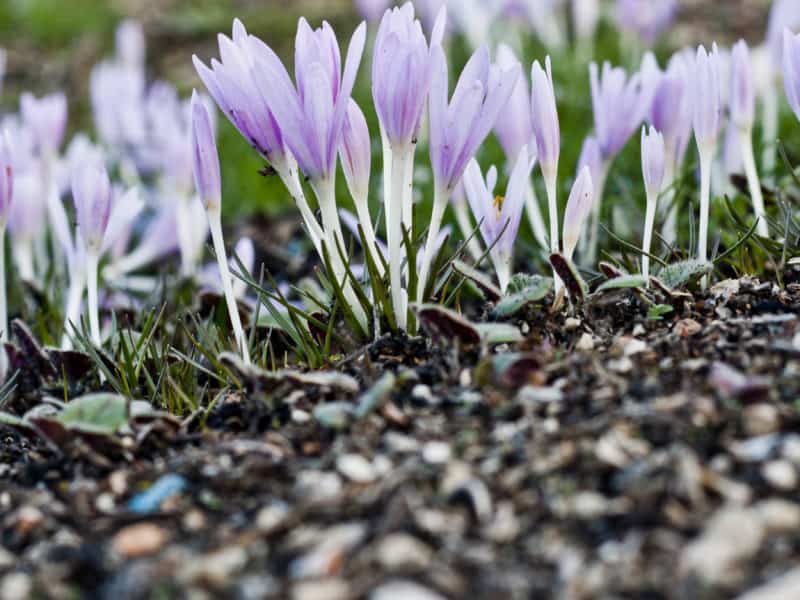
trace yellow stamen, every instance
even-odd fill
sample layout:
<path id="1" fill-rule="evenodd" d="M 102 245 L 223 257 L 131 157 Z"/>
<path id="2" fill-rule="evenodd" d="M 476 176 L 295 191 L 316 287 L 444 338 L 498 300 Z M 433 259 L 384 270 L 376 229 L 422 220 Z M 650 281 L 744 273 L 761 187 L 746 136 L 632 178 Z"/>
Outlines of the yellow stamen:
<path id="1" fill-rule="evenodd" d="M 504 200 L 504 196 L 497 195 L 494 200 L 493 205 L 496 211 L 498 220 L 501 216 L 502 208 Z"/>

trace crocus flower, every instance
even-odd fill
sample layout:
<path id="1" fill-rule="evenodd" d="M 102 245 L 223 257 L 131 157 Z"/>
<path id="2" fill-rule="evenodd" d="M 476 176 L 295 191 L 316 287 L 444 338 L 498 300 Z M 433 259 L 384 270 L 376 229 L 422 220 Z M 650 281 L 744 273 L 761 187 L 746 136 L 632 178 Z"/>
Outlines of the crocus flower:
<path id="1" fill-rule="evenodd" d="M 738 154 L 741 158 L 747 180 L 755 216 L 758 221 L 757 228 L 758 234 L 765 237 L 769 235 L 768 225 L 765 216 L 764 201 L 754 155 L 752 135 L 755 113 L 756 93 L 753 81 L 753 69 L 747 44 L 741 39 L 734 47 L 732 54 L 730 76 L 729 110 L 731 122 L 729 126 L 736 129 L 734 143 L 738 148 Z"/>
<path id="2" fill-rule="evenodd" d="M 592 209 L 594 192 L 591 171 L 587 164 L 579 169 L 579 174 L 574 183 L 570 193 L 564 215 L 563 232 L 563 252 L 566 257 L 571 260 L 582 233 L 585 222 Z"/>
<path id="3" fill-rule="evenodd" d="M 707 243 L 710 202 L 710 189 L 712 161 L 716 150 L 721 118 L 720 71 L 719 57 L 715 45 L 710 55 L 701 45 L 697 52 L 693 75 L 693 129 L 700 157 L 701 187 L 700 225 L 698 255 L 701 261 L 707 260 Z"/>
<path id="4" fill-rule="evenodd" d="M 286 147 L 282 130 L 259 88 L 257 80 L 268 76 L 256 66 L 256 58 L 261 56 L 259 63 L 280 63 L 279 59 L 269 47 L 256 37 L 249 35 L 240 20 L 236 19 L 233 24 L 232 38 L 223 35 L 219 35 L 220 60 L 212 59 L 210 69 L 194 55 L 193 63 L 208 91 L 222 112 L 258 153 L 274 168 L 297 205 L 316 248 L 320 248 L 323 232 L 309 206 L 302 187 L 295 158 Z"/>
<path id="5" fill-rule="evenodd" d="M 798 119 L 800 119 L 800 34 L 793 34 L 789 29 L 785 29 L 783 41 L 783 69 L 784 85 L 787 99 L 791 108 Z"/>
<path id="6" fill-rule="evenodd" d="M 375 23 L 379 21 L 384 13 L 391 6 L 391 0 L 354 0 L 355 6 L 361 16 L 370 23 Z"/>
<path id="7" fill-rule="evenodd" d="M 649 278 L 649 255 L 652 242 L 652 237 L 658 198 L 662 188 L 665 170 L 665 145 L 663 137 L 652 125 L 649 130 L 643 125 L 641 136 L 641 152 L 642 168 L 647 200 L 646 213 L 643 237 L 642 272 L 645 278 Z"/>
<path id="8" fill-rule="evenodd" d="M 201 101 L 197 93 L 193 92 L 191 103 L 192 117 L 192 145 L 193 167 L 197 190 L 205 206 L 227 306 L 236 341 L 245 363 L 250 363 L 249 351 L 233 290 L 231 276 L 228 265 L 221 224 L 221 185 L 219 159 L 213 127 L 208 109 Z"/>
<path id="9" fill-rule="evenodd" d="M 527 151 L 527 147 L 523 147 L 511 174 L 505 198 L 494 194 L 494 189 L 497 179 L 497 172 L 494 167 L 490 168 L 485 181 L 476 160 L 472 159 L 464 173 L 464 187 L 467 197 L 485 243 L 490 249 L 490 255 L 502 292 L 506 290 L 510 281 L 513 256 L 513 248 L 517 235 L 524 205 L 525 191 L 528 185 L 532 164 Z"/>
<path id="10" fill-rule="evenodd" d="M 66 97 L 62 92 L 38 98 L 29 93 L 23 93 L 20 98 L 20 108 L 22 116 L 26 124 L 34 134 L 34 138 L 37 146 L 44 155 L 51 156 L 57 151 L 63 140 L 67 118 L 67 102 Z"/>
<path id="11" fill-rule="evenodd" d="M 381 22 L 376 38 L 372 72 L 372 92 L 384 147 L 384 210 L 389 248 L 390 288 L 394 310 L 399 327 L 405 328 L 406 312 L 401 286 L 402 240 L 402 228 L 411 229 L 413 164 L 417 138 L 431 83 L 431 52 L 419 21 L 415 19 L 413 4 L 409 1 L 401 7 L 386 12 Z M 431 47 L 441 45 L 447 12 L 442 8 L 432 35 Z"/>
<path id="12" fill-rule="evenodd" d="M 0 138 L 0 329 L 0 340 L 6 341 L 8 337 L 7 298 L 5 275 L 5 232 L 12 205 L 14 189 L 14 171 L 10 147 L 4 133 Z"/>
<path id="13" fill-rule="evenodd" d="M 284 135 L 284 140 L 309 180 L 318 200 L 322 217 L 322 231 L 334 271 L 331 275 L 340 280 L 345 294 L 355 316 L 364 330 L 368 329 L 368 319 L 348 279 L 338 247 L 345 248 L 340 222 L 336 208 L 335 177 L 337 160 L 350 98 L 366 41 L 366 23 L 361 23 L 352 36 L 342 71 L 338 40 L 327 22 L 314 31 L 302 17 L 299 23 L 295 47 L 295 86 L 280 60 L 260 41 L 256 45 L 262 49 L 255 53 L 256 84 Z"/>
<path id="14" fill-rule="evenodd" d="M 72 193 L 75 206 L 78 228 L 85 249 L 88 290 L 90 330 L 93 343 L 99 347 L 101 343 L 98 309 L 98 267 L 99 257 L 109 220 L 111 207 L 111 185 L 105 166 L 100 163 L 88 163 L 78 168 L 73 174 L 72 185 Z"/>
<path id="15" fill-rule="evenodd" d="M 635 33 L 648 45 L 652 45 L 663 31 L 667 29 L 674 19 L 677 8 L 677 0 L 617 0 L 616 11 L 617 21 L 622 29 Z"/>
<path id="16" fill-rule="evenodd" d="M 442 216 L 455 186 L 461 178 L 468 163 L 492 129 L 501 110 L 506 106 L 519 76 L 519 68 L 512 68 L 504 71 L 491 64 L 488 49 L 484 46 L 475 52 L 465 66 L 459 78 L 451 100 L 448 106 L 448 69 L 443 50 L 439 45 L 433 48 L 433 77 L 430 95 L 430 148 L 431 164 L 434 175 L 434 206 L 425 248 L 425 257 L 419 279 L 418 301 L 422 301 L 433 255 L 433 249 L 441 224 Z"/>
<path id="17" fill-rule="evenodd" d="M 34 243 L 39 241 L 46 234 L 47 216 L 46 192 L 40 175 L 34 171 L 19 173 L 15 171 L 14 186 L 14 194 L 15 201 L 12 205 L 8 217 L 8 227 L 13 239 L 11 246 L 16 269 L 23 280 L 30 282 L 37 281 L 34 257 Z"/>
<path id="18" fill-rule="evenodd" d="M 675 177 L 683 163 L 692 134 L 692 104 L 689 72 L 690 65 L 684 52 L 678 52 L 672 56 L 665 71 L 658 78 L 649 115 L 649 122 L 663 135 L 666 154 L 664 182 L 665 195 L 663 204 L 667 206 L 667 213 L 661 234 L 670 245 L 677 240 L 678 203 L 674 201 L 675 192 L 672 187 Z"/>
<path id="19" fill-rule="evenodd" d="M 559 238 L 556 187 L 558 166 L 560 151 L 560 130 L 549 55 L 545 60 L 546 72 L 542 68 L 538 61 L 534 62 L 532 68 L 532 102 L 531 107 L 533 128 L 537 145 L 538 157 L 547 190 L 550 226 L 550 244 L 551 252 L 558 252 Z"/>

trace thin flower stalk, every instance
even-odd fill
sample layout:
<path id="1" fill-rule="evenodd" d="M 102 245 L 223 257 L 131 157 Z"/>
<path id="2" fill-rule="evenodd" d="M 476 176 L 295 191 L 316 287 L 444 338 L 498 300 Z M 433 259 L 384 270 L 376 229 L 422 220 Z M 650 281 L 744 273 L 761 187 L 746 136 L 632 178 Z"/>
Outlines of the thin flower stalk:
<path id="1" fill-rule="evenodd" d="M 220 168 L 215 137 L 208 110 L 202 103 L 194 91 L 191 104 L 192 116 L 192 133 L 193 169 L 197 190 L 205 207 L 219 269 L 221 282 L 236 342 L 245 363 L 250 364 L 249 349 L 240 318 L 237 301 L 233 290 L 221 225 L 221 183 Z"/>
<path id="2" fill-rule="evenodd" d="M 763 237 L 769 237 L 769 231 L 766 216 L 763 196 L 755 159 L 752 139 L 756 98 L 750 55 L 748 45 L 741 39 L 734 47 L 732 54 L 729 101 L 731 124 L 736 130 L 738 145 L 743 168 L 748 182 L 748 187 L 753 204 L 754 215 L 757 220 L 757 234 Z"/>
<path id="3" fill-rule="evenodd" d="M 646 211 L 642 247 L 642 274 L 645 278 L 649 288 L 650 260 L 650 254 L 652 243 L 652 237 L 659 195 L 661 191 L 665 175 L 665 144 L 662 134 L 651 126 L 649 130 L 643 125 L 641 137 L 641 152 L 642 168 L 646 194 Z"/>
<path id="4" fill-rule="evenodd" d="M 6 267 L 5 237 L 8 219 L 12 205 L 14 189 L 14 170 L 9 143 L 4 132 L 0 138 L 0 341 L 8 341 L 8 317 L 7 310 Z"/>

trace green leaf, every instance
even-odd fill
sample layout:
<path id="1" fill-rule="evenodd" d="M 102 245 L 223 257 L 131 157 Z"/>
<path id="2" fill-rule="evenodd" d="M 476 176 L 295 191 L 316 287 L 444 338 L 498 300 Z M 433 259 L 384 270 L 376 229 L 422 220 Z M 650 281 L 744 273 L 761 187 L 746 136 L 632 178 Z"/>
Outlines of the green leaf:
<path id="1" fill-rule="evenodd" d="M 695 259 L 691 259 L 668 265 L 661 270 L 658 275 L 659 279 L 669 288 L 676 288 L 686 284 L 699 277 L 710 273 L 713 269 L 713 264 L 709 262 Z"/>
<path id="2" fill-rule="evenodd" d="M 550 278 L 544 277 L 538 276 L 524 276 L 528 286 L 506 296 L 499 301 L 492 312 L 495 317 L 504 318 L 510 318 L 517 314 L 526 307 L 545 298 L 552 288 L 554 281 Z"/>
<path id="3" fill-rule="evenodd" d="M 647 318 L 651 320 L 661 320 L 662 317 L 674 311 L 674 307 L 667 304 L 658 304 L 650 306 L 648 311 Z"/>
<path id="4" fill-rule="evenodd" d="M 25 420 L 12 414 L 5 412 L 0 412 L 0 424 L 16 428 L 21 427 L 25 428 L 30 426 Z"/>
<path id="5" fill-rule="evenodd" d="M 636 274 L 634 275 L 625 275 L 611 279 L 603 283 L 596 291 L 596 293 L 602 293 L 607 291 L 623 289 L 631 289 L 644 288 L 647 286 L 648 280 L 645 276 Z"/>
<path id="6" fill-rule="evenodd" d="M 520 342 L 524 339 L 518 327 L 505 323 L 480 323 L 474 325 L 480 336 L 482 342 L 488 345 L 495 345 Z"/>
<path id="7" fill-rule="evenodd" d="M 128 401 L 124 396 L 108 393 L 99 393 L 82 396 L 69 402 L 55 419 L 68 428 L 86 432 L 112 435 L 128 422 Z"/>

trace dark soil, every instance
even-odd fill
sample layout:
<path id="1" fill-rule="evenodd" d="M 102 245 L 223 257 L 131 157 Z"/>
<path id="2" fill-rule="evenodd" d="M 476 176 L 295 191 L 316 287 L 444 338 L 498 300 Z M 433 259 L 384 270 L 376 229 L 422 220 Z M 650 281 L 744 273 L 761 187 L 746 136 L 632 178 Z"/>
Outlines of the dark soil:
<path id="1" fill-rule="evenodd" d="M 209 414 L 193 415 L 176 428 L 137 430 L 121 436 L 121 446 L 110 452 L 84 438 L 56 452 L 35 435 L 0 426 L 0 598 L 285 598 L 333 600 L 339 598 L 728 598 L 761 585 L 786 586 L 752 598 L 797 598 L 800 555 L 800 284 L 777 285 L 746 279 L 720 282 L 707 294 L 688 298 L 668 318 L 650 321 L 635 294 L 624 290 L 585 318 L 549 317 L 543 308 L 531 315 L 517 357 L 436 344 L 427 339 L 383 339 L 341 362 L 340 371 L 355 376 L 360 391 L 346 378 L 326 383 L 289 378 L 221 399 Z"/>

